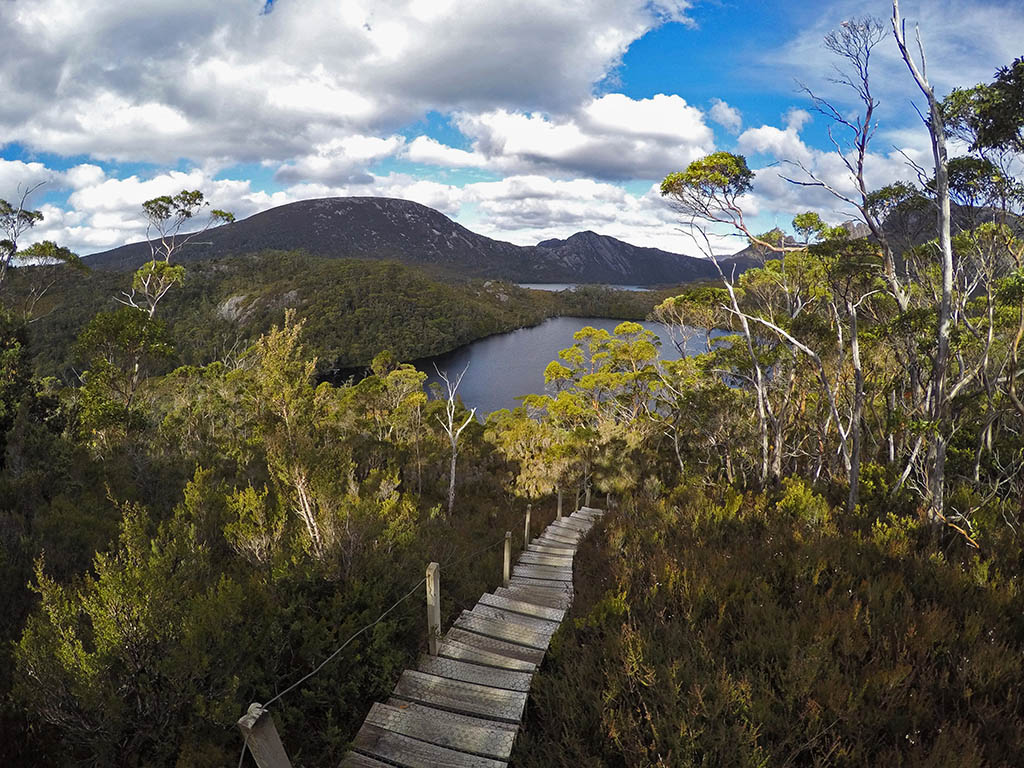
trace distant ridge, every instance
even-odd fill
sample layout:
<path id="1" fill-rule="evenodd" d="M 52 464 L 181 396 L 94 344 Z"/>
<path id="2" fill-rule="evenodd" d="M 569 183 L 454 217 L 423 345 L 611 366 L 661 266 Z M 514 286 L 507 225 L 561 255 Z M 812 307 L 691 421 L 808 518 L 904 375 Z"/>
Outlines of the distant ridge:
<path id="1" fill-rule="evenodd" d="M 667 284 L 714 278 L 717 273 L 707 260 L 634 245 L 592 232 L 580 232 L 564 240 L 548 240 L 536 246 L 519 246 L 474 233 L 432 208 L 406 200 L 376 197 L 344 197 L 307 200 L 276 207 L 234 223 L 211 229 L 202 236 L 201 241 L 181 251 L 180 262 L 198 261 L 270 250 L 300 250 L 319 257 L 391 260 L 415 266 L 435 268 L 455 276 L 509 280 L 519 282 L 563 282 L 621 284 Z M 134 270 L 150 258 L 149 246 L 143 241 L 86 257 L 86 263 L 97 270 Z"/>

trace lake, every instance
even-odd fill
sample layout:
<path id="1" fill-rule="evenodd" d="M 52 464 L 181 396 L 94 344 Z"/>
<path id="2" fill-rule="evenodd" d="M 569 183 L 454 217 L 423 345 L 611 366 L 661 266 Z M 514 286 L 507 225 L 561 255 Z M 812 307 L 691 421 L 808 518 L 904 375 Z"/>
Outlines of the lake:
<path id="1" fill-rule="evenodd" d="M 415 366 L 428 374 L 428 381 L 441 383 L 433 364 L 453 377 L 469 365 L 459 390 L 463 403 L 470 408 L 476 407 L 478 416 L 482 417 L 495 410 L 515 407 L 521 404 L 516 398 L 530 393 L 544 393 L 544 370 L 551 361 L 557 360 L 559 351 L 573 344 L 573 334 L 586 326 L 612 331 L 622 320 L 603 318 L 558 317 L 548 319 L 539 325 L 481 339 L 444 355 L 417 361 Z M 656 334 L 662 341 L 661 354 L 664 359 L 677 359 L 681 356 L 664 324 L 653 322 L 640 322 L 642 326 Z M 688 355 L 705 351 L 703 338 L 694 333 L 686 350 Z"/>
<path id="2" fill-rule="evenodd" d="M 584 284 L 552 283 L 517 283 L 519 287 L 530 289 L 555 292 L 567 290 L 574 290 Z M 637 285 L 602 284 L 600 287 L 617 290 L 646 292 L 652 290 L 650 287 Z"/>

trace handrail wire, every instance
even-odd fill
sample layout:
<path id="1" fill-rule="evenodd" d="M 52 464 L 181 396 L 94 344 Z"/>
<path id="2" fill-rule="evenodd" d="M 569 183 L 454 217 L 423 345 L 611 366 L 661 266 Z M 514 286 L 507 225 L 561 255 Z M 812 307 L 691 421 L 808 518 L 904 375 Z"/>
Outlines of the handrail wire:
<path id="1" fill-rule="evenodd" d="M 285 695 L 319 672 L 325 666 L 336 657 L 356 638 L 379 623 L 396 608 L 415 593 L 422 586 L 426 583 L 426 576 L 414 586 L 371 623 L 363 627 L 353 634 L 340 646 L 311 671 L 262 705 L 265 709 Z M 463 556 L 455 561 L 442 564 L 442 567 L 447 568 L 457 565 L 498 545 L 504 543 L 505 537 L 480 549 Z M 245 753 L 248 746 L 247 736 L 244 741 L 238 764 L 239 768 L 243 766 Z"/>

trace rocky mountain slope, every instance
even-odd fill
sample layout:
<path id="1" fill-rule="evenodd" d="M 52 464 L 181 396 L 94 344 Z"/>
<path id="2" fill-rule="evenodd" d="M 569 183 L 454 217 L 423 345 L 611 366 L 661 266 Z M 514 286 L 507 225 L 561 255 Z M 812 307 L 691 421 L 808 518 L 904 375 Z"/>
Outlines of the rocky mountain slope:
<path id="1" fill-rule="evenodd" d="M 432 208 L 406 200 L 370 197 L 311 199 L 281 206 L 211 230 L 181 252 L 179 261 L 188 262 L 274 250 L 301 250 L 313 256 L 389 260 L 441 270 L 452 275 L 501 279 L 522 282 L 568 282 L 622 284 L 662 284 L 712 278 L 715 270 L 706 260 L 637 246 L 591 232 L 579 233 L 565 240 L 549 240 L 537 246 L 520 246 L 476 234 Z M 95 269 L 132 270 L 151 258 L 147 243 L 136 243 L 86 257 L 86 262 Z"/>

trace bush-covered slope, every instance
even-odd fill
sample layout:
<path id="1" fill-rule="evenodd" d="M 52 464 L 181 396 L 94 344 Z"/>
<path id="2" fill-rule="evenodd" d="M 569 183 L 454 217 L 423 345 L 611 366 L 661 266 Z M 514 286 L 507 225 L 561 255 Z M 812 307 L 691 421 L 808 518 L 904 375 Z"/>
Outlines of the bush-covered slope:
<path id="1" fill-rule="evenodd" d="M 715 497 L 685 486 L 668 497 L 611 515 L 577 557 L 575 621 L 565 622 L 534 685 L 527 725 L 513 756 L 517 766 L 1016 766 L 1024 764 L 1024 607 L 1016 577 L 977 555 L 965 555 L 962 538 L 939 542 L 908 517 L 845 516 L 794 480 L 772 497 L 719 490 Z"/>
<path id="2" fill-rule="evenodd" d="M 202 363 L 232 355 L 283 318 L 284 310 L 292 306 L 305 321 L 309 348 L 320 357 L 320 372 L 367 365 L 377 353 L 386 348 L 402 360 L 415 359 L 447 351 L 480 337 L 536 323 L 555 312 L 556 297 L 502 283 L 478 282 L 443 284 L 416 269 L 389 262 L 326 259 L 288 252 L 266 252 L 248 257 L 188 264 L 184 285 L 173 289 L 161 304 L 160 315 L 170 326 L 181 364 Z M 69 346 L 97 311 L 118 307 L 115 297 L 128 288 L 131 276 L 123 272 L 62 273 L 34 310 L 38 320 L 30 325 L 37 372 L 51 375 L 65 373 L 76 362 Z M 17 308 L 29 291 L 28 283 L 39 280 L 32 269 L 16 270 L 7 300 Z"/>
<path id="3" fill-rule="evenodd" d="M 230 358 L 274 324 L 282 323 L 285 308 L 294 308 L 305 321 L 307 345 L 319 358 L 319 372 L 326 376 L 365 366 L 382 350 L 390 350 L 398 359 L 411 360 L 438 355 L 482 337 L 541 322 L 546 317 L 561 315 L 642 319 L 672 291 L 632 292 L 591 285 L 558 293 L 523 289 L 513 284 L 490 281 L 444 282 L 424 271 L 392 262 L 322 258 L 295 252 L 269 251 L 249 256 L 188 264 L 184 285 L 173 288 L 159 308 L 177 344 L 177 363 L 198 364 Z M 78 272 L 47 267 L 15 269 L 4 288 L 5 302 L 17 311 L 24 311 L 34 288 L 52 284 L 34 308 L 34 321 L 29 324 L 35 371 L 40 375 L 68 376 L 81 369 L 71 345 L 96 312 L 120 307 L 116 300 L 131 284 L 128 273 L 104 271 Z"/>

